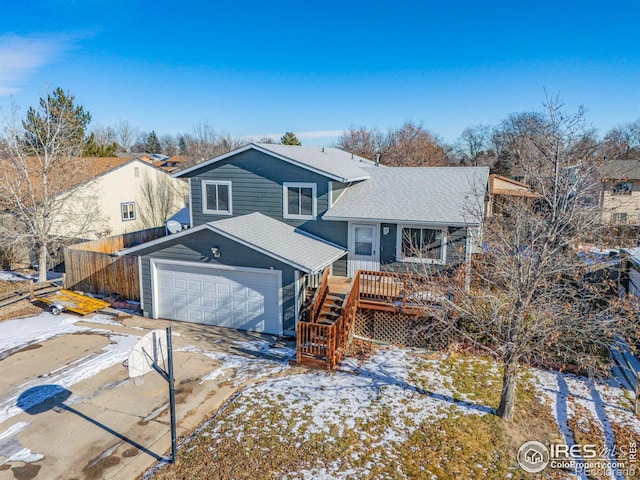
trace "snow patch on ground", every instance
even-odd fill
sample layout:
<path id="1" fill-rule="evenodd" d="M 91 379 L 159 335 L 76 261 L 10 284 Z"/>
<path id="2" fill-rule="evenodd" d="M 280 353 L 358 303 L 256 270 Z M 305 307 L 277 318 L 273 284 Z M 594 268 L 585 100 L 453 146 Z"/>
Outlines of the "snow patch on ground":
<path id="1" fill-rule="evenodd" d="M 259 378 L 280 373 L 290 368 L 288 363 L 277 362 L 259 358 L 250 358 L 243 356 L 221 352 L 211 352 L 199 349 L 193 346 L 188 346 L 177 350 L 180 351 L 201 354 L 213 360 L 219 361 L 222 365 L 201 378 L 200 383 L 223 377 L 229 373 L 234 372 L 233 379 L 233 385 L 237 387 L 241 385 L 246 381 L 253 378 Z"/>
<path id="2" fill-rule="evenodd" d="M 347 358 L 336 372 L 315 371 L 271 379 L 247 387 L 230 400 L 218 413 L 225 412 L 225 416 L 216 416 L 201 426 L 193 436 L 206 436 L 212 450 L 227 438 L 242 442 L 245 436 L 263 430 L 284 443 L 310 441 L 326 434 L 325 440 L 356 430 L 372 460 L 356 467 L 347 459 L 282 474 L 283 479 L 325 480 L 369 477 L 373 468 L 387 461 L 394 461 L 394 445 L 403 443 L 423 423 L 443 418 L 452 413 L 459 415 L 483 415 L 494 410 L 470 400 L 456 400 L 465 397 L 455 390 L 455 383 L 442 363 L 443 358 L 419 358 L 404 350 L 392 348 L 379 350 L 363 363 Z M 562 433 L 570 445 L 573 440 L 568 424 L 574 413 L 576 403 L 584 406 L 601 425 L 607 447 L 611 447 L 614 440 L 611 422 L 633 426 L 640 436 L 640 426 L 629 407 L 621 408 L 625 403 L 623 390 L 581 377 L 531 369 L 532 381 L 542 402 L 550 407 Z M 184 351 L 194 351 L 222 363 L 221 367 L 209 373 L 209 379 L 217 379 L 233 368 L 241 371 L 255 360 L 224 353 L 212 353 L 185 346 Z M 267 354 L 271 353 L 268 342 L 243 342 L 235 344 L 242 349 Z M 357 464 L 365 451 L 354 449 L 348 456 Z M 488 360 L 485 371 L 489 376 L 499 373 L 496 366 Z M 398 478 L 406 478 L 404 472 L 397 470 Z M 392 420 L 379 422 L 383 415 Z"/>
<path id="3" fill-rule="evenodd" d="M 237 436 L 243 436 L 242 419 L 253 415 L 263 403 L 286 402 L 279 418 L 270 420 L 276 423 L 268 427 L 274 431 L 287 431 L 308 441 L 313 434 L 335 432 L 341 436 L 346 429 L 355 429 L 358 423 L 367 423 L 387 411 L 392 419 L 410 419 L 389 425 L 383 433 L 367 439 L 372 447 L 378 447 L 389 442 L 403 442 L 425 421 L 444 417 L 452 407 L 466 414 L 483 414 L 488 412 L 462 402 L 456 402 L 438 392 L 426 394 L 409 383 L 409 371 L 415 361 L 407 352 L 397 349 L 379 351 L 359 367 L 353 359 L 343 362 L 341 371 L 327 373 L 315 371 L 303 374 L 270 380 L 247 388 L 235 403 L 234 410 L 230 415 L 231 420 L 238 418 Z M 308 472 L 309 478 L 336 478 L 333 471 L 323 477 L 323 473 L 315 470 Z"/>
<path id="4" fill-rule="evenodd" d="M 19 281 L 32 280 L 37 281 L 39 273 L 35 273 L 24 275 L 14 271 L 0 271 L 0 280 L 5 281 Z M 47 274 L 47 280 L 54 280 L 62 278 L 62 273 L 49 271 Z"/>
<path id="5" fill-rule="evenodd" d="M 265 341 L 254 341 L 240 342 L 236 341 L 234 343 L 237 348 L 258 352 L 287 361 L 296 355 L 296 350 L 290 348 L 276 347 Z"/>
<path id="6" fill-rule="evenodd" d="M 42 312 L 41 314 L 31 317 L 0 322 L 0 359 L 4 358 L 13 352 L 22 348 L 59 336 L 72 333 L 87 332 L 89 328 L 74 325 L 81 319 L 76 316 L 62 314 L 55 316 L 47 312 Z"/>
<path id="7" fill-rule="evenodd" d="M 126 359 L 140 337 L 133 335 L 123 335 L 110 333 L 109 339 L 113 342 L 103 348 L 101 352 L 85 357 L 41 377 L 21 385 L 8 394 L 0 397 L 0 424 L 12 417 L 21 413 L 47 400 L 64 389 L 70 390 L 75 384 L 92 377 Z M 73 325 L 78 319 L 70 316 L 42 314 L 35 317 L 9 321 L 0 323 L 0 354 L 9 348 L 13 349 L 35 343 L 32 338 L 37 337 L 38 341 L 42 341 L 52 337 L 74 332 L 106 333 L 102 330 L 95 330 Z M 37 394 L 25 397 L 19 402 L 20 397 L 28 390 Z M 55 391 L 47 388 L 47 386 L 55 387 Z M 11 328 L 6 328 L 7 323 Z"/>
<path id="8" fill-rule="evenodd" d="M 27 463 L 36 462 L 43 459 L 45 456 L 39 453 L 34 453 L 29 449 L 24 447 L 15 439 L 16 435 L 26 428 L 30 424 L 26 422 L 18 422 L 3 432 L 0 432 L 0 466 L 10 462 L 20 462 Z"/>
<path id="9" fill-rule="evenodd" d="M 24 276 L 16 272 L 10 271 L 0 271 L 0 281 L 15 281 L 17 282 L 29 280 L 29 276 Z"/>
<path id="10" fill-rule="evenodd" d="M 604 434 L 603 440 L 605 444 L 607 452 L 616 452 L 615 438 L 612 423 L 631 428 L 640 438 L 640 424 L 634 416 L 630 403 L 626 397 L 622 388 L 613 386 L 607 382 L 602 382 L 584 377 L 535 369 L 531 369 L 543 402 L 549 405 L 564 440 L 569 445 L 574 445 L 575 441 L 568 423 L 576 414 L 574 405 L 579 405 L 589 412 L 592 420 Z M 629 408 L 621 408 L 620 405 L 628 405 Z M 614 463 L 616 458 L 609 458 Z"/>
<path id="11" fill-rule="evenodd" d="M 4 463 L 13 462 L 17 462 L 30 463 L 39 461 L 43 459 L 45 455 L 38 453 L 33 453 L 29 448 L 23 448 L 11 455 L 6 459 Z"/>
<path id="12" fill-rule="evenodd" d="M 86 323 L 90 323 L 107 325 L 114 326 L 122 326 L 122 324 L 116 320 L 115 320 L 113 316 L 102 314 L 94 314 L 77 320 Z"/>

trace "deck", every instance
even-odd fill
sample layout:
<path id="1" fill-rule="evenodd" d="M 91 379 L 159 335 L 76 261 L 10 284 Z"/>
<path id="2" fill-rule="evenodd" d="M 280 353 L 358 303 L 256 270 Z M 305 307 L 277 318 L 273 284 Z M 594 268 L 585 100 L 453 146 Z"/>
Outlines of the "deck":
<path id="1" fill-rule="evenodd" d="M 298 326 L 297 339 L 297 364 L 332 369 L 341 361 L 351 338 L 357 312 L 359 308 L 401 313 L 412 315 L 424 315 L 426 309 L 440 307 L 443 303 L 444 294 L 423 278 L 414 275 L 385 272 L 358 271 L 353 279 L 329 275 L 327 269 L 321 278 Z"/>

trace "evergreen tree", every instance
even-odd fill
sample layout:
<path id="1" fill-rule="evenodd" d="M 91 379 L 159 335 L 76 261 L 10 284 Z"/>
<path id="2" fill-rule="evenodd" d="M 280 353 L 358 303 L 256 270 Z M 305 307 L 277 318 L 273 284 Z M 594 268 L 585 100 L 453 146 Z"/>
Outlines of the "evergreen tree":
<path id="1" fill-rule="evenodd" d="M 83 107 L 74 104 L 75 97 L 58 87 L 55 91 L 40 99 L 40 108 L 36 109 L 31 106 L 27 113 L 26 119 L 22 121 L 23 133 L 19 141 L 29 154 L 36 155 L 43 155 L 50 144 L 57 138 L 64 138 L 64 143 L 56 142 L 60 149 L 58 153 L 64 156 L 76 156 L 83 150 L 86 126 L 91 122 L 91 116 L 89 112 L 85 112 Z"/>
<path id="2" fill-rule="evenodd" d="M 184 135 L 180 135 L 179 137 L 178 144 L 179 155 L 186 155 L 187 151 L 187 141 Z"/>
<path id="3" fill-rule="evenodd" d="M 280 139 L 280 143 L 284 145 L 293 145 L 298 146 L 302 145 L 294 133 L 290 132 L 286 132 Z"/>
<path id="4" fill-rule="evenodd" d="M 115 142 L 105 145 L 100 145 L 96 142 L 94 133 L 91 133 L 84 142 L 84 146 L 83 150 L 82 155 L 86 157 L 114 157 L 118 149 L 118 144 Z"/>
<path id="5" fill-rule="evenodd" d="M 507 152 L 502 151 L 493 165 L 490 169 L 490 173 L 508 177 L 511 175 L 512 166 L 509 160 L 509 156 Z"/>
<path id="6" fill-rule="evenodd" d="M 154 130 L 146 137 L 146 144 L 145 149 L 146 153 L 154 154 L 158 154 L 162 153 L 162 146 Z"/>

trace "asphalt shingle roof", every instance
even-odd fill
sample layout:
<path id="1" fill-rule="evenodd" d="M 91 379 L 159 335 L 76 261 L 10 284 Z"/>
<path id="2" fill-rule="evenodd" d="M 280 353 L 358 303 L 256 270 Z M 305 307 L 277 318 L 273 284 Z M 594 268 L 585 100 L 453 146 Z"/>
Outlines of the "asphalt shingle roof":
<path id="1" fill-rule="evenodd" d="M 369 167 L 373 165 L 372 161 L 366 159 L 337 148 L 330 147 L 310 146 L 295 146 L 275 144 L 254 144 L 259 147 L 317 170 L 330 174 L 331 176 L 338 177 L 344 181 L 354 181 L 369 178 L 369 175 L 363 167 Z"/>
<path id="2" fill-rule="evenodd" d="M 288 162 L 321 174 L 334 180 L 346 183 L 369 178 L 369 174 L 363 167 L 371 167 L 374 163 L 369 160 L 336 148 L 315 146 L 295 146 L 275 144 L 252 143 L 233 151 L 189 168 L 174 175 L 180 177 L 248 150 L 253 149 L 269 154 Z"/>
<path id="3" fill-rule="evenodd" d="M 139 245 L 118 251 L 118 255 L 128 255 L 147 250 L 159 245 L 206 230 L 215 232 L 252 249 L 288 264 L 307 273 L 311 273 L 319 271 L 347 253 L 345 249 L 302 231 L 289 225 L 257 212 L 241 216 L 210 222 L 190 229 Z"/>
<path id="4" fill-rule="evenodd" d="M 346 250 L 331 244 L 289 225 L 257 212 L 250 214 L 212 222 L 207 224 L 212 230 L 228 236 L 254 249 L 298 267 L 309 272 L 314 272 L 323 268 L 346 253 Z"/>
<path id="5" fill-rule="evenodd" d="M 488 181 L 489 169 L 485 167 L 399 167 L 390 168 L 368 167 L 364 169 L 371 174 L 371 179 L 350 186 L 323 218 L 328 220 L 353 219 L 441 225 L 478 225 L 481 221 L 481 214 Z"/>
<path id="6" fill-rule="evenodd" d="M 640 160 L 609 160 L 598 168 L 599 173 L 603 179 L 618 180 L 629 179 L 633 180 L 640 179 Z"/>

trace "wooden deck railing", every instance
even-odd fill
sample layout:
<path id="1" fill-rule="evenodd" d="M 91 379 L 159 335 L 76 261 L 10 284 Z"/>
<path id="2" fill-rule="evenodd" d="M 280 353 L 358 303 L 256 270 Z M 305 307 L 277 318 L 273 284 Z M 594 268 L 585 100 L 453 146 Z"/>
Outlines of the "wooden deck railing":
<path id="1" fill-rule="evenodd" d="M 327 359 L 328 368 L 333 368 L 340 363 L 345 353 L 352 336 L 353 329 L 360 300 L 360 276 L 356 274 L 349 293 L 344 300 L 342 306 L 342 314 L 335 323 L 330 326 L 334 327 L 333 341 L 329 348 Z"/>
<path id="2" fill-rule="evenodd" d="M 419 275 L 389 272 L 365 271 L 360 270 L 358 274 L 360 281 L 360 300 L 387 304 L 402 308 L 430 305 L 436 303 L 441 303 L 446 292 L 428 279 Z"/>
<path id="3" fill-rule="evenodd" d="M 359 279 L 356 275 L 349 293 L 344 300 L 341 307 L 341 315 L 335 322 L 329 325 L 316 323 L 317 317 L 322 307 L 322 302 L 315 302 L 328 294 L 328 287 L 323 295 L 318 288 L 319 294 L 310 308 L 314 313 L 310 313 L 309 317 L 312 321 L 298 323 L 297 340 L 297 362 L 302 363 L 308 363 L 321 364 L 330 369 L 339 364 L 342 359 L 351 336 L 359 301 Z"/>
<path id="4" fill-rule="evenodd" d="M 316 323 L 321 310 L 323 304 L 329 292 L 328 278 L 329 276 L 329 268 L 326 268 L 323 274 L 320 282 L 315 292 L 310 305 L 308 309 L 308 317 L 306 320 L 307 322 Z"/>
<path id="5" fill-rule="evenodd" d="M 351 287 L 341 306 L 341 314 L 335 322 L 329 325 L 316 323 L 324 302 L 329 292 L 327 269 L 303 320 L 298 323 L 297 340 L 297 363 L 320 366 L 331 369 L 338 365 L 343 357 L 351 337 L 358 308 L 372 308 L 376 304 L 390 310 L 406 312 L 415 311 L 427 305 L 437 303 L 444 293 L 428 281 L 416 275 L 369 271 L 358 271 L 354 277 Z"/>

